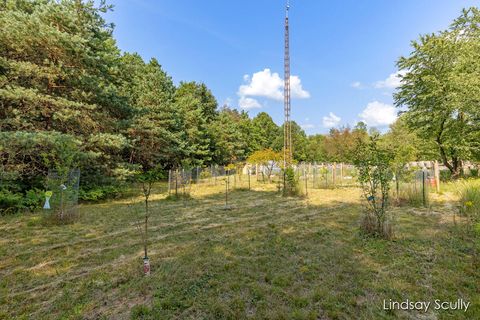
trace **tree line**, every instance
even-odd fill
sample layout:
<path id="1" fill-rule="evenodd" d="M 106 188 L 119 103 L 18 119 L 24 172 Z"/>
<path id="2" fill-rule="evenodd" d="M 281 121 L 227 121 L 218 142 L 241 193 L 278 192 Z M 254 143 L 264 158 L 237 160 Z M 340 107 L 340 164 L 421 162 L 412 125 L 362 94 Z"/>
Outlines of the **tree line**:
<path id="1" fill-rule="evenodd" d="M 44 179 L 49 169 L 61 170 L 77 167 L 82 171 L 81 186 L 87 191 L 119 184 L 128 180 L 134 172 L 156 169 L 163 170 L 180 166 L 203 166 L 243 162 L 255 151 L 269 149 L 281 152 L 283 145 L 283 127 L 277 125 L 267 113 L 263 112 L 252 118 L 245 112 L 226 106 L 220 107 L 210 89 L 203 83 L 183 82 L 176 86 L 157 60 L 144 61 L 139 54 L 120 51 L 112 34 L 114 25 L 104 20 L 103 14 L 112 8 L 103 1 L 8 0 L 0 3 L 0 136 L 1 192 L 25 193 L 32 188 L 42 189 Z M 426 36 L 413 43 L 414 50 L 410 56 L 399 60 L 398 65 L 401 70 L 408 70 L 395 97 L 396 103 L 404 112 L 383 139 L 407 159 L 440 158 L 454 173 L 458 173 L 462 160 L 479 158 L 479 104 L 480 98 L 479 69 L 479 12 L 472 8 L 463 12 L 448 31 Z M 294 159 L 298 161 L 325 161 L 352 162 L 356 141 L 371 134 L 364 123 L 359 123 L 353 128 L 334 128 L 328 134 L 308 136 L 297 123 L 292 122 Z"/>

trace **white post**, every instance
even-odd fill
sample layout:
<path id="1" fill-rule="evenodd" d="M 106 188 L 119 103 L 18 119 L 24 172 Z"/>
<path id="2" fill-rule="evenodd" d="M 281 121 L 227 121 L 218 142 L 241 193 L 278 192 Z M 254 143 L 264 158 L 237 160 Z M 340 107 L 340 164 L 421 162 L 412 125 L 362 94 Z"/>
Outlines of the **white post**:
<path id="1" fill-rule="evenodd" d="M 436 187 L 436 191 L 439 192 L 440 192 L 440 174 L 439 165 L 437 160 L 435 160 L 434 165 L 434 174 Z"/>

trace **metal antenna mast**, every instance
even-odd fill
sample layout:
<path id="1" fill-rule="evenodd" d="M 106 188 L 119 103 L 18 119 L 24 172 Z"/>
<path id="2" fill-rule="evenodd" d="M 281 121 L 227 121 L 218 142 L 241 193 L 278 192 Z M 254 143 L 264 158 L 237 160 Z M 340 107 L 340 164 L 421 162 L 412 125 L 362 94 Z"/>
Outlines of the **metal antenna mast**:
<path id="1" fill-rule="evenodd" d="M 289 43 L 289 20 L 288 16 L 290 7 L 289 0 L 287 0 L 286 6 L 285 27 L 285 40 L 284 63 L 284 169 L 290 166 L 292 162 L 292 146 L 291 127 L 290 112 L 291 114 L 290 91 L 290 66 Z"/>

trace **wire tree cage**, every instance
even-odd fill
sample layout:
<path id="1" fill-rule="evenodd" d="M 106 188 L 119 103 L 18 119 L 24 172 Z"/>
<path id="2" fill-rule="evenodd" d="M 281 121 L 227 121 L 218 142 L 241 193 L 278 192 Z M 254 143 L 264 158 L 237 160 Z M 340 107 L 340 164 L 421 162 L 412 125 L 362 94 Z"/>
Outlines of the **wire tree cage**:
<path id="1" fill-rule="evenodd" d="M 435 187 L 436 182 L 434 169 L 430 168 L 419 168 L 413 167 L 407 169 L 400 173 L 397 173 L 394 179 L 395 186 L 391 189 L 394 190 L 394 197 L 398 204 L 406 203 L 413 206 L 420 206 L 429 207 L 429 198 L 430 188 Z"/>
<path id="2" fill-rule="evenodd" d="M 185 196 L 189 196 L 190 192 L 192 180 L 192 170 L 188 170 L 181 168 L 173 169 L 169 170 L 168 191 L 170 195 L 181 196 L 179 195 Z"/>
<path id="3" fill-rule="evenodd" d="M 78 197 L 79 193 L 80 171 L 79 169 L 75 169 L 64 172 L 60 172 L 56 170 L 50 169 L 46 180 L 47 194 L 46 203 L 45 201 L 44 209 L 51 210 L 53 215 L 62 221 L 66 221 L 73 220 L 78 214 Z"/>

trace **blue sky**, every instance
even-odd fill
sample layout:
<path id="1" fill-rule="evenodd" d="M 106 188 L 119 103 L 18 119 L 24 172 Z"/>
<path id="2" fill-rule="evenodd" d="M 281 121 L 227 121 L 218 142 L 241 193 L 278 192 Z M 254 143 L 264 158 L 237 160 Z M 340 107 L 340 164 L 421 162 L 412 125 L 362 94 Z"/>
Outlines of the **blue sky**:
<path id="1" fill-rule="evenodd" d="M 328 132 L 330 126 L 353 125 L 360 120 L 366 121 L 369 125 L 384 128 L 395 119 L 396 110 L 392 107 L 392 93 L 397 82 L 395 60 L 411 51 L 410 42 L 422 34 L 433 32 L 447 28 L 463 7 L 478 6 L 479 1 L 455 0 L 446 1 L 422 0 L 397 0 L 341 1 L 291 0 L 290 20 L 291 32 L 291 74 L 297 76 L 293 80 L 292 118 L 310 134 Z M 239 109 L 243 107 L 253 116 L 262 111 L 268 112 L 279 125 L 283 120 L 283 103 L 279 94 L 283 89 L 283 30 L 285 0 L 119 0 L 110 2 L 115 10 L 107 14 L 106 19 L 116 25 L 114 34 L 120 48 L 125 51 L 137 52 L 147 60 L 155 56 L 175 82 L 186 81 L 204 82 L 212 91 L 220 105 L 226 104 Z"/>

